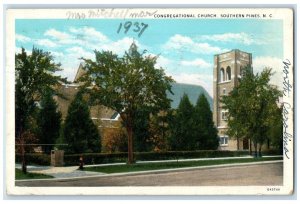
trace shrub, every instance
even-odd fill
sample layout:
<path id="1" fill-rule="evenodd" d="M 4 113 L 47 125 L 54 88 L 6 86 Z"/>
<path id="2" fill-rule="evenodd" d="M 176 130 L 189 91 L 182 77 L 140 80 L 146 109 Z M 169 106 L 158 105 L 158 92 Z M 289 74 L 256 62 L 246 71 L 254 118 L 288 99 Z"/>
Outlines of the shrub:
<path id="1" fill-rule="evenodd" d="M 155 152 L 135 152 L 134 155 L 136 161 L 140 161 L 163 160 L 170 160 L 194 158 L 198 158 L 221 157 L 225 157 L 244 156 L 250 153 L 247 151 L 220 151 L 208 150 L 206 151 L 177 151 Z M 83 156 L 84 161 L 85 165 L 94 164 L 114 163 L 121 162 L 127 162 L 127 156 L 128 156 L 127 152 L 123 152 L 119 153 L 113 153 L 109 154 L 99 153 L 93 153 L 77 154 L 65 155 L 64 160 L 66 166 L 77 165 L 79 164 L 79 156 Z"/>
<path id="2" fill-rule="evenodd" d="M 262 151 L 262 155 L 283 155 L 283 153 L 282 149 L 268 149 L 270 150 L 266 150 Z"/>
<path id="3" fill-rule="evenodd" d="M 107 163 L 126 162 L 127 160 L 127 158 L 128 154 L 124 152 L 125 153 L 113 153 L 109 154 L 99 153 L 91 153 L 77 154 L 65 155 L 64 158 L 65 165 L 68 166 L 78 165 L 80 156 L 82 156 L 84 161 L 84 164 L 88 165 L 91 164 L 102 164 Z"/>
<path id="4" fill-rule="evenodd" d="M 199 158 L 204 158 L 225 157 L 242 156 L 250 154 L 247 152 L 249 151 L 227 151 L 207 150 L 203 150 L 201 151 L 177 151 L 157 152 L 143 152 L 135 153 L 135 156 L 136 160 L 146 161 L 149 160 L 159 160 L 178 159 Z"/>

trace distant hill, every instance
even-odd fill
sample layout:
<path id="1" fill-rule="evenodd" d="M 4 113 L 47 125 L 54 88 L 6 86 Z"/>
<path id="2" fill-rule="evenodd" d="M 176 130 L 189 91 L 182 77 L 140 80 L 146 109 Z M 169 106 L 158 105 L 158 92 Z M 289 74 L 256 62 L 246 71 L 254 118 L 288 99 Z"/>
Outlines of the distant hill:
<path id="1" fill-rule="evenodd" d="M 167 94 L 169 98 L 173 100 L 171 103 L 171 107 L 175 109 L 176 108 L 177 108 L 184 93 L 186 93 L 188 96 L 192 104 L 195 105 L 199 96 L 199 95 L 203 93 L 206 97 L 210 105 L 210 106 L 212 110 L 213 102 L 213 101 L 211 97 L 208 93 L 203 87 L 199 85 L 195 85 L 178 83 L 173 83 L 172 86 L 172 92 L 175 94 L 173 95 L 169 93 Z"/>

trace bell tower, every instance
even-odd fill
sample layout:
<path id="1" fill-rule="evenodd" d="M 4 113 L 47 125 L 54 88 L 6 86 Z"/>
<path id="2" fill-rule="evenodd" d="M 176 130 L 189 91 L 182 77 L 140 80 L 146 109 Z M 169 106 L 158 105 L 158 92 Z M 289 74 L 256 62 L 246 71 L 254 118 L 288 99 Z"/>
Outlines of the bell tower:
<path id="1" fill-rule="evenodd" d="M 252 68 L 252 54 L 238 50 L 239 49 L 235 49 L 228 52 L 215 55 L 214 58 L 213 81 L 213 119 L 216 126 L 217 127 L 220 140 L 220 144 L 219 149 L 224 150 L 237 150 L 237 141 L 233 141 L 226 135 L 227 123 L 227 110 L 222 109 L 222 105 L 220 101 L 222 96 L 228 94 L 234 87 L 238 85 L 238 78 L 242 77 L 241 69 L 249 64 Z M 241 148 L 238 149 L 245 149 L 242 144 L 240 144 Z"/>

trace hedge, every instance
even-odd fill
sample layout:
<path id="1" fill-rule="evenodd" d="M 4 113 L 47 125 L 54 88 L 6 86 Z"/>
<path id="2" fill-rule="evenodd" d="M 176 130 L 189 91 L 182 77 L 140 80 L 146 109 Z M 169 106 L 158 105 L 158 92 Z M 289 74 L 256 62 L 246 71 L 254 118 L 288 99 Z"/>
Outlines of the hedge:
<path id="1" fill-rule="evenodd" d="M 134 153 L 135 160 L 138 161 L 164 160 L 176 159 L 193 158 L 198 158 L 219 157 L 225 157 L 240 156 L 249 155 L 248 151 L 177 151 L 179 152 L 171 151 L 166 152 L 138 152 Z M 126 151 L 121 153 L 104 154 L 102 153 L 91 153 L 79 154 L 65 155 L 64 160 L 66 165 L 78 165 L 79 157 L 83 156 L 85 164 L 102 164 L 107 163 L 126 162 L 128 155 Z"/>
<path id="2" fill-rule="evenodd" d="M 227 157 L 244 156 L 249 155 L 249 151 L 229 151 L 207 150 L 203 150 L 201 151 L 177 151 L 155 152 L 138 152 L 134 153 L 135 161 L 171 160 L 192 158 L 204 158 Z M 108 163 L 127 162 L 127 152 L 122 152 L 120 153 L 89 153 L 77 154 L 65 155 L 64 158 L 65 166 L 71 166 L 79 164 L 79 157 L 83 155 L 84 163 L 88 165 L 91 164 L 103 164 Z M 27 164 L 50 165 L 50 155 L 42 154 L 26 154 L 26 158 Z M 264 150 L 263 155 L 280 155 L 280 151 L 270 150 L 265 152 Z M 17 154 L 16 157 L 16 162 L 21 163 L 21 155 Z"/>
<path id="3" fill-rule="evenodd" d="M 65 165 L 68 166 L 79 165 L 79 160 L 80 156 L 83 156 L 84 164 L 100 164 L 109 163 L 126 162 L 127 160 L 127 156 L 128 156 L 127 152 L 124 152 L 120 153 L 113 153 L 109 154 L 103 153 L 91 153 L 77 154 L 65 155 L 64 158 Z"/>

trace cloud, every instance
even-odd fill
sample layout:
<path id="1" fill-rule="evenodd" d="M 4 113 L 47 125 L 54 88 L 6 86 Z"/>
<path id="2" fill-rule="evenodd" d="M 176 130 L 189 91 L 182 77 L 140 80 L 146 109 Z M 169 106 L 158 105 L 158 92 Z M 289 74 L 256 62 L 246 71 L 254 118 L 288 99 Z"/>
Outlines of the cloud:
<path id="1" fill-rule="evenodd" d="M 61 62 L 63 59 L 64 61 L 64 53 L 60 52 L 52 51 L 50 51 L 52 56 L 53 56 L 56 61 Z"/>
<path id="2" fill-rule="evenodd" d="M 127 51 L 132 43 L 134 42 L 138 47 L 138 48 L 141 52 L 145 47 L 146 46 L 141 45 L 138 41 L 133 39 L 134 38 L 127 37 L 125 37 L 117 41 L 108 43 L 101 46 L 100 45 L 100 49 L 104 50 L 108 50 L 113 52 L 114 53 L 121 55 L 123 55 L 125 51 Z"/>
<path id="3" fill-rule="evenodd" d="M 15 52 L 16 54 L 20 54 L 22 50 L 23 49 L 19 47 L 15 47 Z"/>
<path id="4" fill-rule="evenodd" d="M 157 57 L 157 62 L 156 67 L 158 68 L 160 67 L 165 68 L 169 67 L 172 63 L 172 60 L 169 59 L 161 55 L 159 55 L 158 59 Z M 155 56 L 157 55 L 152 55 Z"/>
<path id="5" fill-rule="evenodd" d="M 20 54 L 22 52 L 22 48 L 20 47 L 15 47 L 15 52 L 16 54 Z M 25 53 L 26 51 L 27 55 L 31 55 L 32 54 L 32 50 L 30 49 L 25 49 Z"/>
<path id="6" fill-rule="evenodd" d="M 52 37 L 52 38 L 57 40 L 61 42 L 67 41 L 68 43 L 69 41 L 72 37 L 72 36 L 67 33 L 59 31 L 55 29 L 50 29 L 48 30 L 43 34 L 46 36 Z"/>
<path id="7" fill-rule="evenodd" d="M 174 51 L 175 50 L 178 52 L 190 52 L 198 54 L 214 54 L 223 52 L 228 51 L 218 47 L 210 45 L 211 44 L 205 43 L 197 42 L 191 38 L 186 36 L 182 36 L 182 35 L 177 34 L 173 36 L 164 44 L 163 49 L 166 49 Z"/>
<path id="8" fill-rule="evenodd" d="M 74 34 L 76 34 L 76 39 L 78 39 L 86 41 L 106 42 L 110 41 L 109 40 L 108 37 L 101 33 L 101 32 L 94 30 L 96 29 L 92 27 L 88 27 L 76 28 L 72 27 L 71 29 L 70 27 L 70 32 Z"/>
<path id="9" fill-rule="evenodd" d="M 200 85 L 201 86 L 206 89 L 210 96 L 213 96 L 213 91 L 212 82 L 213 78 L 212 75 L 197 74 L 193 74 L 182 73 L 178 74 L 170 74 L 175 81 L 179 83 L 192 84 Z"/>
<path id="10" fill-rule="evenodd" d="M 94 58 L 94 53 L 92 52 L 93 51 L 89 52 L 85 50 L 81 47 L 73 47 L 66 49 L 66 51 L 67 55 L 71 57 L 76 56 L 77 58 L 77 59 L 82 57 L 87 58 Z"/>
<path id="11" fill-rule="evenodd" d="M 134 40 L 132 38 L 126 37 L 117 41 L 112 41 L 105 35 L 101 32 L 97 31 L 94 27 L 81 27 L 79 28 L 71 27 L 68 32 L 63 32 L 53 29 L 49 29 L 43 34 L 50 37 L 57 42 L 58 45 L 65 46 L 69 45 L 70 46 L 80 46 L 84 45 L 85 49 L 94 50 L 109 50 L 117 54 L 123 54 L 127 50 Z M 135 40 L 135 42 L 140 49 L 142 47 L 139 42 Z"/>
<path id="12" fill-rule="evenodd" d="M 60 46 L 69 45 L 81 45 L 86 44 L 83 40 L 76 35 L 65 32 L 60 31 L 55 29 L 48 29 L 44 34 L 44 36 L 47 36 L 56 41 Z"/>
<path id="13" fill-rule="evenodd" d="M 48 39 L 38 39 L 37 41 L 36 39 L 36 44 L 40 45 L 41 46 L 53 48 L 53 47 L 57 47 L 57 44 L 52 41 Z"/>
<path id="14" fill-rule="evenodd" d="M 270 83 L 275 85 L 279 87 L 282 87 L 283 78 L 282 75 L 282 59 L 276 57 L 268 56 L 258 56 L 260 57 L 255 57 L 253 60 L 253 69 L 254 73 L 258 73 L 262 72 L 264 68 L 272 68 L 272 72 L 274 72 L 274 74 L 271 78 Z"/>
<path id="15" fill-rule="evenodd" d="M 15 37 L 17 41 L 22 42 L 30 42 L 31 40 L 32 39 L 28 37 L 20 34 L 16 34 Z"/>
<path id="16" fill-rule="evenodd" d="M 45 32 L 44 35 L 50 37 L 54 40 L 60 45 L 78 45 L 80 46 L 85 45 L 85 47 L 92 49 L 90 50 L 98 49 L 102 45 L 106 43 L 110 43 L 110 42 L 109 38 L 100 32 L 95 30 L 95 28 L 91 27 L 83 27 L 79 28 L 71 27 L 68 32 L 62 32 L 58 30 L 54 29 L 50 29 Z"/>
<path id="17" fill-rule="evenodd" d="M 239 32 L 241 33 L 227 33 L 211 35 L 206 35 L 198 36 L 197 40 L 198 39 L 202 41 L 205 40 L 217 42 L 230 42 L 239 43 L 247 45 L 256 44 L 262 44 L 264 43 L 260 40 L 254 38 L 253 36 L 243 32 Z"/>
<path id="18" fill-rule="evenodd" d="M 200 68 L 211 68 L 212 66 L 213 65 L 200 58 L 199 58 L 191 61 L 185 61 L 185 60 L 180 62 L 181 65 L 184 66 L 188 66 Z"/>

